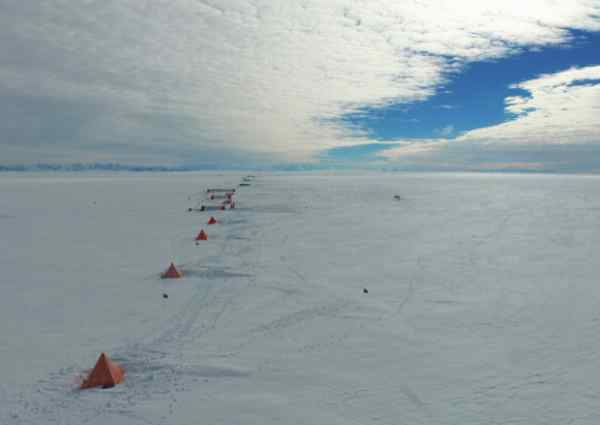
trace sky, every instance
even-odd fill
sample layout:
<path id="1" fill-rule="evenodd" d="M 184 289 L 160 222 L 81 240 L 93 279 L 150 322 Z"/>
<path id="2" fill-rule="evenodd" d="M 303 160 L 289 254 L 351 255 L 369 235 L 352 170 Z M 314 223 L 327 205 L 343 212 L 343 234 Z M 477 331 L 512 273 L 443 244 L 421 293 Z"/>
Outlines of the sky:
<path id="1" fill-rule="evenodd" d="M 501 1 L 439 0 L 313 0 L 283 1 L 262 0 L 49 0 L 41 2 L 0 0 L 0 165 L 94 163 L 149 164 L 214 168 L 295 166 L 334 167 L 372 167 L 398 170 L 600 172 L 600 0 L 505 0 Z"/>

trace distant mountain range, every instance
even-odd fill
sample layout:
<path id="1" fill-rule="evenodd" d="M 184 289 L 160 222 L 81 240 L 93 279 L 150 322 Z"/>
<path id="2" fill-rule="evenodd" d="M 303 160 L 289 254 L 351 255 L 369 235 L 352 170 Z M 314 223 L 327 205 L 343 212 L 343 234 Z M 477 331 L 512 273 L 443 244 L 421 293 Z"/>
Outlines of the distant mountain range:
<path id="1" fill-rule="evenodd" d="M 306 171 L 339 168 L 314 164 L 282 164 L 267 166 L 255 166 L 233 165 L 223 167 L 223 164 L 215 165 L 175 165 L 171 166 L 167 165 L 141 165 L 114 163 L 80 163 L 58 164 L 39 163 L 35 164 L 8 164 L 4 165 L 0 164 L 0 172 L 48 172 L 52 171 L 61 172 L 111 171 L 140 172 L 174 172 L 197 171 L 243 171 Z"/>

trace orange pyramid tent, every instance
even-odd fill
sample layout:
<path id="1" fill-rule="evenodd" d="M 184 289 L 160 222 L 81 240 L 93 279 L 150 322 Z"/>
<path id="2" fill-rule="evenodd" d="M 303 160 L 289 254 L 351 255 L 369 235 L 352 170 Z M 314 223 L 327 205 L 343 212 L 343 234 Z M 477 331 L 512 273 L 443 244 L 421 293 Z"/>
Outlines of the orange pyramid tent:
<path id="1" fill-rule="evenodd" d="M 165 279 L 168 278 L 180 278 L 182 277 L 182 273 L 177 269 L 173 262 L 172 261 L 169 267 L 165 272 L 161 274 L 161 278 Z"/>
<path id="2" fill-rule="evenodd" d="M 208 238 L 208 236 L 206 232 L 202 229 L 199 233 L 196 238 L 196 241 L 203 240 L 207 240 Z"/>
<path id="3" fill-rule="evenodd" d="M 113 386 L 122 382 L 124 378 L 124 371 L 121 366 L 113 362 L 105 353 L 101 353 L 100 357 L 99 357 L 95 366 L 81 385 L 81 389 L 93 388 L 99 386 L 105 388 L 113 387 Z"/>
<path id="4" fill-rule="evenodd" d="M 211 216 L 207 224 L 209 225 L 216 224 L 217 222 L 217 220 L 212 216 Z"/>

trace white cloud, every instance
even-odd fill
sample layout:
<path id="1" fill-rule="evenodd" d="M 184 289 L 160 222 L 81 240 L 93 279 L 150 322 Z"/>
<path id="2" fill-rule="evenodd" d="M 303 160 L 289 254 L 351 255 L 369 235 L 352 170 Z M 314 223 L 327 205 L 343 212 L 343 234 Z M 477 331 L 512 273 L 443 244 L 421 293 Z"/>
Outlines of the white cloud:
<path id="1" fill-rule="evenodd" d="M 516 96 L 506 98 L 506 110 L 519 116 L 515 119 L 495 126 L 470 131 L 457 140 L 462 141 L 480 141 L 484 143 L 539 144 L 578 144 L 588 142 L 600 142 L 600 65 L 581 68 L 573 68 L 562 72 L 541 76 L 535 79 L 517 84 L 513 87 L 525 90 L 529 93 L 530 97 Z"/>
<path id="2" fill-rule="evenodd" d="M 147 148 L 167 155 L 189 157 L 207 151 L 252 151 L 303 160 L 323 148 L 368 141 L 366 136 L 328 120 L 358 107 L 424 99 L 433 94 L 451 72 L 457 71 L 464 62 L 501 57 L 522 48 L 565 42 L 570 37 L 564 28 L 600 30 L 598 1 L 507 0 L 501 1 L 419 1 L 315 0 L 293 1 L 249 0 L 102 0 L 56 0 L 44 2 L 4 2 L 0 23 L 0 95 L 13 103 L 0 106 L 11 119 L 11 131 L 0 144 L 19 145 L 19 149 L 6 149 L 1 156 L 20 151 L 18 160 L 34 160 L 42 144 L 56 152 L 110 149 L 137 152 Z M 533 120 L 539 110 L 549 110 L 546 102 L 515 98 L 507 105 L 516 111 L 537 108 L 522 119 Z M 569 93 L 592 98 L 596 95 L 584 87 L 569 87 Z M 60 120 L 78 119 L 81 125 L 60 127 Z M 77 116 L 60 114 L 61 108 L 77 111 Z M 582 106 L 576 101 L 566 105 L 573 108 Z M 43 104 L 53 111 L 44 114 Z M 530 87 L 540 93 L 547 89 Z M 38 131 L 30 128 L 34 121 Z"/>
<path id="3" fill-rule="evenodd" d="M 403 160 L 417 156 L 425 156 L 429 154 L 437 152 L 439 149 L 447 147 L 450 142 L 446 139 L 422 139 L 418 140 L 411 140 L 390 144 L 390 148 L 382 151 L 379 156 L 385 158 L 390 161 L 394 161 Z"/>

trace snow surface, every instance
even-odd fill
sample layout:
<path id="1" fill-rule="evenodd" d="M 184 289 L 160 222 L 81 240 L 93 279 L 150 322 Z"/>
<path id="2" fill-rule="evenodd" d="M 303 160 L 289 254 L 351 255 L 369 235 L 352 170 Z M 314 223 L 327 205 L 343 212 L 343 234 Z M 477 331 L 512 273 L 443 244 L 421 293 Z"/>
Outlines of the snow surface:
<path id="1" fill-rule="evenodd" d="M 600 178 L 587 176 L 400 174 L 259 174 L 251 187 L 240 188 L 235 209 L 222 212 L 189 212 L 207 187 L 236 185 L 244 174 L 226 173 L 88 175 L 2 174 L 0 180 L 0 424 L 9 424 L 462 424 L 600 424 L 600 301 L 598 249 L 600 242 Z M 102 350 L 127 369 L 126 382 L 111 389 L 77 391 L 77 378 L 94 363 Z M 172 259 L 187 275 L 182 280 L 159 280 Z M 196 245 L 193 239 L 202 227 L 210 238 Z M 210 214 L 223 222 L 206 226 Z"/>

